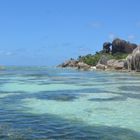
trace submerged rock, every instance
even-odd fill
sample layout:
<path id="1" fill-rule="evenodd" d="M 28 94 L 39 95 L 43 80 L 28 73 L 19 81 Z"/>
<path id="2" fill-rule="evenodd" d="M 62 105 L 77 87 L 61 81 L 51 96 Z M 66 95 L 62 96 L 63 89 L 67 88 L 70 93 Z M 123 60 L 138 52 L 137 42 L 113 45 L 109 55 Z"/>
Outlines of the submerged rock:
<path id="1" fill-rule="evenodd" d="M 43 94 L 45 95 L 37 96 L 38 99 L 50 100 L 61 101 L 73 101 L 78 98 L 78 95 L 74 94 Z"/>

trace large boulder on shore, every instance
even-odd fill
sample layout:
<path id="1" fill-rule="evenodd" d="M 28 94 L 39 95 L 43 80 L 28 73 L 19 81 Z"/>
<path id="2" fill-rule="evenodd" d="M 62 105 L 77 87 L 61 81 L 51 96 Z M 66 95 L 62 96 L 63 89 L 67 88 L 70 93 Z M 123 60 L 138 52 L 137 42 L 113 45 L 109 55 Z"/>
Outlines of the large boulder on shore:
<path id="1" fill-rule="evenodd" d="M 78 62 L 77 65 L 78 69 L 85 70 L 89 70 L 90 68 L 91 67 L 87 64 L 83 62 Z"/>
<path id="2" fill-rule="evenodd" d="M 134 70 L 137 72 L 140 72 L 140 46 L 139 46 L 135 49 L 134 49 L 132 54 L 128 55 L 127 59 L 126 57 L 128 68 L 129 71 Z"/>
<path id="3" fill-rule="evenodd" d="M 132 51 L 138 46 L 136 44 L 128 42 L 124 40 L 117 38 L 118 39 L 114 39 L 112 43 L 112 54 L 119 52 L 124 53 L 132 53 Z"/>
<path id="4" fill-rule="evenodd" d="M 60 67 L 64 68 L 67 67 L 77 67 L 77 65 L 79 61 L 75 60 L 70 60 L 66 61 L 63 63 L 57 66 Z"/>
<path id="5" fill-rule="evenodd" d="M 134 50 L 132 54 L 133 59 L 133 63 L 135 64 L 133 64 L 136 71 L 136 72 L 140 72 L 140 46 L 138 47 Z"/>
<path id="6" fill-rule="evenodd" d="M 110 69 L 119 70 L 126 69 L 126 60 L 122 59 L 120 60 L 112 59 L 108 61 L 107 64 L 107 68 Z"/>
<path id="7" fill-rule="evenodd" d="M 90 69 L 90 65 L 87 64 L 83 62 L 81 62 L 77 60 L 69 60 L 57 66 L 60 67 L 64 68 L 68 67 L 77 68 L 81 70 L 89 70 Z"/>
<path id="8" fill-rule="evenodd" d="M 135 70 L 134 65 L 133 58 L 132 54 L 129 54 L 126 58 L 127 63 L 127 67 L 128 71 L 130 71 Z"/>
<path id="9" fill-rule="evenodd" d="M 107 61 L 110 59 L 106 56 L 104 55 L 102 55 L 98 62 L 98 64 L 107 65 Z"/>
<path id="10" fill-rule="evenodd" d="M 106 68 L 106 66 L 102 64 L 97 64 L 96 67 L 96 69 L 103 70 L 107 69 Z"/>
<path id="11" fill-rule="evenodd" d="M 96 66 L 96 69 L 105 70 L 106 68 L 107 62 L 109 59 L 107 56 L 103 55 L 102 55 L 98 62 Z"/>

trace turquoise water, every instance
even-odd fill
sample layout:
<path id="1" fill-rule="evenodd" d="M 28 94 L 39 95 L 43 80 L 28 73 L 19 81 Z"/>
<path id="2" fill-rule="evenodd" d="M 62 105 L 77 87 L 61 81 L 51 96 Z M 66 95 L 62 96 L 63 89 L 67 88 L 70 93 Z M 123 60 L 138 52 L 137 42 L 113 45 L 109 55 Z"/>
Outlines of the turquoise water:
<path id="1" fill-rule="evenodd" d="M 9 67 L 5 70 L 0 72 L 0 140 L 17 140 L 21 139 L 26 140 L 39 139 L 44 140 L 48 139 L 55 140 L 67 139 L 78 140 L 138 140 L 140 139 L 140 75 L 135 74 L 108 72 L 88 72 L 65 69 L 61 69 L 41 67 Z"/>

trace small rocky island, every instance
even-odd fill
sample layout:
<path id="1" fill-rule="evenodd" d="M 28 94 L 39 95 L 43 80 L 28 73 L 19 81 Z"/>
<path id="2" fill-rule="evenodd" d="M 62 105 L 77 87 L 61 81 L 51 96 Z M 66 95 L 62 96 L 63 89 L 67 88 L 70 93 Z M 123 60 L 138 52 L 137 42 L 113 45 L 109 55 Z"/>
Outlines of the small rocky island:
<path id="1" fill-rule="evenodd" d="M 97 52 L 93 55 L 94 54 L 89 54 L 84 56 L 80 56 L 75 60 L 76 59 L 71 59 L 57 66 L 60 67 L 64 68 L 69 67 L 76 68 L 82 70 L 92 70 L 96 69 L 103 70 L 114 70 L 129 71 L 133 71 L 140 72 L 140 46 L 136 45 L 138 44 L 131 43 L 127 41 L 117 38 L 112 41 L 112 44 L 111 42 L 107 42 L 103 43 L 103 48 L 101 51 Z"/>

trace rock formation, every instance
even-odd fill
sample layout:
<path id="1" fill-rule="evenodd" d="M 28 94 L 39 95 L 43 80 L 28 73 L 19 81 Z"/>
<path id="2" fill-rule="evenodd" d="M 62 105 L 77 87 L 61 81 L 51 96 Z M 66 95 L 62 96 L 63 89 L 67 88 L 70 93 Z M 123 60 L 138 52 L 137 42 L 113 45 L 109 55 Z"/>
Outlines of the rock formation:
<path id="1" fill-rule="evenodd" d="M 83 62 L 81 62 L 77 60 L 69 60 L 57 66 L 60 67 L 64 68 L 68 67 L 77 68 L 77 69 L 86 70 L 90 69 L 90 66 L 87 64 Z"/>
<path id="2" fill-rule="evenodd" d="M 129 71 L 134 70 L 137 72 L 140 72 L 140 46 L 139 46 L 133 50 L 133 53 L 128 55 L 126 59 L 127 60 L 127 64 L 128 68 Z"/>
<path id="3" fill-rule="evenodd" d="M 110 53 L 111 49 L 110 50 L 111 43 L 109 42 L 105 42 L 103 45 L 103 52 L 108 53 Z"/>
<path id="4" fill-rule="evenodd" d="M 128 69 L 130 71 L 134 70 L 138 72 L 140 72 L 140 45 L 138 48 L 137 45 L 126 41 L 121 39 L 115 39 L 111 42 L 113 43 L 107 42 L 106 41 L 103 45 L 103 50 L 99 52 L 98 52 L 94 55 L 90 54 L 85 56 L 80 56 L 77 60 L 71 59 L 65 62 L 58 66 L 63 68 L 68 67 L 76 68 L 82 70 L 93 70 L 97 69 L 106 70 L 126 70 Z M 110 53 L 111 51 L 112 50 L 112 54 Z M 127 59 L 126 57 L 127 55 Z M 111 47 L 112 45 L 112 48 Z M 111 54 L 108 54 L 109 53 Z"/>
<path id="5" fill-rule="evenodd" d="M 101 64 L 97 64 L 96 67 L 96 69 L 105 70 L 107 68 L 106 65 Z"/>
<path id="6" fill-rule="evenodd" d="M 114 39 L 112 43 L 112 54 L 119 52 L 125 53 L 124 52 L 126 44 L 126 41 L 124 40 L 118 39 Z"/>
<path id="7" fill-rule="evenodd" d="M 64 68 L 67 67 L 77 67 L 77 65 L 79 61 L 75 60 L 70 60 L 66 61 L 63 63 L 57 66 L 60 67 Z"/>
<path id="8" fill-rule="evenodd" d="M 118 38 L 115 39 L 111 42 L 113 43 L 107 42 L 106 41 L 103 45 L 103 52 L 107 53 L 111 53 L 109 52 L 112 51 L 112 54 L 119 53 L 117 52 L 122 53 L 132 53 L 133 51 L 137 46 L 136 44 L 132 43 L 129 42 Z M 112 44 L 112 48 L 111 50 L 111 46 Z"/>
<path id="9" fill-rule="evenodd" d="M 129 54 L 126 58 L 128 71 L 131 72 L 129 71 L 134 70 L 133 62 L 132 55 L 133 54 Z"/>
<path id="10" fill-rule="evenodd" d="M 135 71 L 140 72 L 140 46 L 135 49 L 134 50 L 132 54 L 132 60 L 134 67 Z"/>
<path id="11" fill-rule="evenodd" d="M 127 42 L 127 45 L 125 47 L 125 53 L 132 53 L 135 48 L 137 48 L 137 45 L 136 44 Z"/>
<path id="12" fill-rule="evenodd" d="M 98 62 L 98 64 L 100 64 L 107 65 L 107 61 L 110 59 L 106 56 L 104 55 L 102 55 Z"/>
<path id="13" fill-rule="evenodd" d="M 97 69 L 105 70 L 107 67 L 106 68 L 107 62 L 109 59 L 107 56 L 103 55 L 103 57 L 102 55 L 98 62 L 96 66 L 96 70 Z"/>
<path id="14" fill-rule="evenodd" d="M 89 70 L 90 68 L 91 67 L 87 64 L 83 62 L 78 62 L 77 67 L 78 69 L 83 70 Z"/>
<path id="15" fill-rule="evenodd" d="M 112 59 L 108 61 L 107 62 L 107 68 L 110 69 L 118 70 L 122 70 L 126 68 L 126 60 L 122 59 L 120 60 Z"/>
<path id="16" fill-rule="evenodd" d="M 138 46 L 136 44 L 128 42 L 124 40 L 120 39 L 116 38 L 118 39 L 114 39 L 112 43 L 112 54 L 119 52 L 124 53 L 132 53 L 132 51 Z"/>

